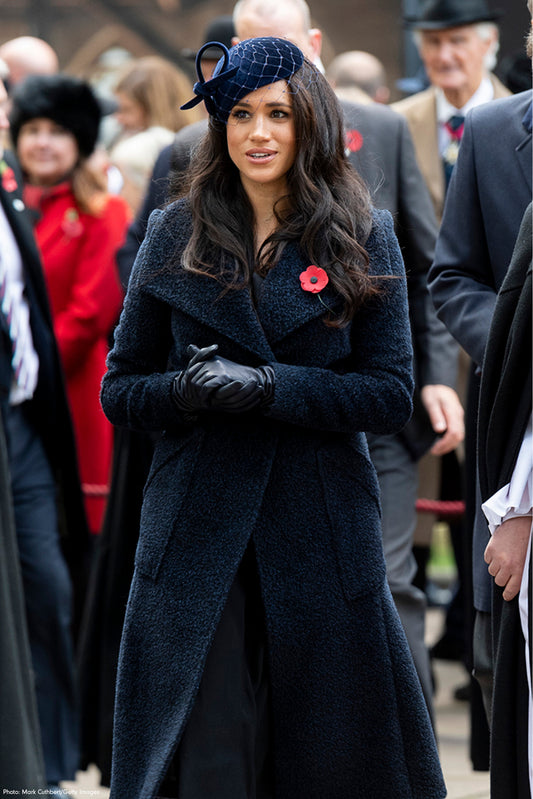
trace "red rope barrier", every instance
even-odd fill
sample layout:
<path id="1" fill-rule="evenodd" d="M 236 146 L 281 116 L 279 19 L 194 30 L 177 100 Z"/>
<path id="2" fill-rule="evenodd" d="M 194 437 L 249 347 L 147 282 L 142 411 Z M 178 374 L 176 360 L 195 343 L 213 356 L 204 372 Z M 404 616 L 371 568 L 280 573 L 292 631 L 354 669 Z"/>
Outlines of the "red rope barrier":
<path id="1" fill-rule="evenodd" d="M 463 515 L 465 511 L 465 503 L 462 501 L 450 501 L 423 499 L 418 499 L 416 502 L 416 511 L 422 513 L 431 513 L 444 518 L 458 517 Z"/>
<path id="2" fill-rule="evenodd" d="M 103 498 L 109 496 L 109 488 L 107 485 L 89 484 L 82 484 L 82 490 L 83 494 L 87 497 L 94 498 Z"/>
<path id="3" fill-rule="evenodd" d="M 462 516 L 465 511 L 465 505 L 463 501 L 448 501 L 424 499 L 418 499 L 416 502 L 416 511 L 422 513 L 430 513 L 445 518 Z M 109 487 L 106 485 L 90 484 L 83 484 L 82 489 L 84 496 L 92 498 L 106 498 L 109 494 Z"/>

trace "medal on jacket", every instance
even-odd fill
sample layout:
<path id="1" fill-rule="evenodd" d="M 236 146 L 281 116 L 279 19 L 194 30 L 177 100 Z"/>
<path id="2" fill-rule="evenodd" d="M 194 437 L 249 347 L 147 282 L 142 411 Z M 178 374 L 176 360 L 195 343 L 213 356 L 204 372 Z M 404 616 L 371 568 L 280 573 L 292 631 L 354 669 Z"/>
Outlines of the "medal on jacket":
<path id="1" fill-rule="evenodd" d="M 455 165 L 458 157 L 460 142 L 456 140 L 451 140 L 446 147 L 444 151 L 443 157 L 446 163 L 450 164 L 451 166 Z"/>

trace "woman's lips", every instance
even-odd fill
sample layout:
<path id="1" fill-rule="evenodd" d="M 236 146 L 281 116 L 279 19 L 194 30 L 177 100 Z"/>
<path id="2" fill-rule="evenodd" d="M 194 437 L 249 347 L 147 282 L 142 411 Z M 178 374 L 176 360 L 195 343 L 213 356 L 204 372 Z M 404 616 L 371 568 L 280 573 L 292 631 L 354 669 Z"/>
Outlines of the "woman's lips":
<path id="1" fill-rule="evenodd" d="M 275 151 L 268 150 L 264 149 L 254 149 L 246 152 L 246 157 L 250 160 L 255 163 L 267 163 L 271 161 L 276 154 Z"/>

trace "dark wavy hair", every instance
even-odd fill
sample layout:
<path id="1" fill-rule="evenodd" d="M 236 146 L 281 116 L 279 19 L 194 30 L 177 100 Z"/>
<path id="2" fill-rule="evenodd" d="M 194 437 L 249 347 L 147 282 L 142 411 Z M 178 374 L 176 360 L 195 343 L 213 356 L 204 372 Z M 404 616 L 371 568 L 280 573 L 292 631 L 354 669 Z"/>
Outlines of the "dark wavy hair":
<path id="1" fill-rule="evenodd" d="M 258 255 L 254 250 L 254 220 L 252 208 L 240 180 L 239 172 L 229 157 L 225 125 L 210 118 L 207 134 L 195 152 L 188 172 L 176 196 L 189 195 L 194 228 L 182 258 L 183 268 L 220 280 L 226 290 L 244 288 L 250 284 L 253 268 L 264 274 L 277 263 L 286 244 L 296 241 L 309 262 L 326 269 L 333 288 L 343 297 L 343 307 L 338 315 L 327 320 L 329 325 L 342 326 L 348 323 L 361 303 L 380 291 L 376 281 L 369 273 L 368 256 L 364 247 L 371 228 L 371 203 L 367 186 L 346 159 L 342 113 L 335 95 L 326 80 L 309 61 L 287 81 L 292 96 L 297 148 L 296 159 L 287 174 L 287 195 L 279 199 L 274 208 L 278 229 L 263 242 Z"/>

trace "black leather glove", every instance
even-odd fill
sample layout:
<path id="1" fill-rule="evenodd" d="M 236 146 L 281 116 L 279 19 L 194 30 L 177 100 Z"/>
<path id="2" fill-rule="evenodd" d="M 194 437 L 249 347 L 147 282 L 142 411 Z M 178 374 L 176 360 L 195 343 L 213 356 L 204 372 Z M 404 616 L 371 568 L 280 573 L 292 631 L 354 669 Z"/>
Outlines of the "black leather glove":
<path id="1" fill-rule="evenodd" d="M 187 353 L 191 358 L 186 368 L 178 373 L 173 382 L 172 391 L 172 397 L 178 408 L 186 414 L 194 415 L 200 410 L 207 410 L 209 406 L 209 398 L 212 388 L 207 383 L 207 377 L 200 374 L 204 361 L 214 355 L 218 349 L 218 344 L 200 349 L 194 345 L 189 345 Z"/>
<path id="2" fill-rule="evenodd" d="M 264 407 L 273 402 L 275 377 L 273 368 L 269 366 L 249 367 L 218 356 L 205 360 L 201 368 L 201 377 L 212 390 L 209 402 L 211 409 L 230 413 L 242 413 L 259 406 Z"/>
<path id="3" fill-rule="evenodd" d="M 219 347 L 215 345 L 199 349 L 194 345 L 189 345 L 187 352 L 192 357 L 186 369 L 178 373 L 173 383 L 173 399 L 180 410 L 189 415 L 193 415 L 202 410 L 215 410 L 231 413 L 241 413 L 260 405 L 265 406 L 273 400 L 274 388 L 274 372 L 271 366 L 263 366 L 255 368 L 242 365 L 214 355 Z"/>

